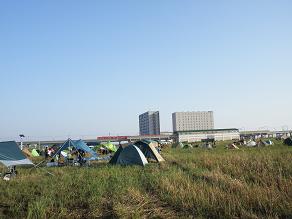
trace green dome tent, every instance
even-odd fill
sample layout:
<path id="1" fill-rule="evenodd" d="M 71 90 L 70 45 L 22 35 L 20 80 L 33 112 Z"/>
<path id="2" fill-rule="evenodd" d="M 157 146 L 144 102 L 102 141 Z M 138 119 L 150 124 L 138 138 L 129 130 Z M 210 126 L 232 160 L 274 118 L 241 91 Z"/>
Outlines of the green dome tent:
<path id="1" fill-rule="evenodd" d="M 101 145 L 103 147 L 107 149 L 112 152 L 117 152 L 118 149 L 117 148 L 114 144 L 109 141 L 109 142 L 106 143 Z"/>
<path id="2" fill-rule="evenodd" d="M 33 157 L 39 157 L 40 156 L 36 149 L 33 149 L 31 153 Z"/>

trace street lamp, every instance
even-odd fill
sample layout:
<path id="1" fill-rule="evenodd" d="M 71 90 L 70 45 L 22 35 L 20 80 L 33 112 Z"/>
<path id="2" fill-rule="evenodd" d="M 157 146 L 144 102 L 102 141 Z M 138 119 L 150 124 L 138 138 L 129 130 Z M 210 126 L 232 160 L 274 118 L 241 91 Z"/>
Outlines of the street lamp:
<path id="1" fill-rule="evenodd" d="M 21 140 L 21 146 L 20 147 L 22 151 L 23 149 L 23 138 L 25 138 L 25 135 L 21 134 L 19 136 Z"/>

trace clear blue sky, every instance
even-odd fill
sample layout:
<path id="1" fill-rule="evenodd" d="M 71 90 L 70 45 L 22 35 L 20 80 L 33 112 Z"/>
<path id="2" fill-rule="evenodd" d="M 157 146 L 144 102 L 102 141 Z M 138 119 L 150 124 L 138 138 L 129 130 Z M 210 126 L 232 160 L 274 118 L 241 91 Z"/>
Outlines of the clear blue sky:
<path id="1" fill-rule="evenodd" d="M 171 113 L 177 111 L 211 110 L 215 112 L 215 128 L 226 128 L 233 127 L 249 129 L 257 129 L 261 127 L 273 127 L 279 129 L 285 125 L 292 128 L 292 104 L 291 100 L 292 58 L 292 1 L 246 0 L 230 1 L 204 0 L 162 0 L 126 1 L 96 0 L 74 1 L 69 0 L 31 1 L 10 1 L 0 0 L 0 74 L 1 78 L 0 95 L 0 138 L 7 138 L 23 133 L 29 136 L 66 136 L 132 134 L 138 134 L 138 114 L 148 110 L 160 110 L 162 131 L 172 130 Z"/>

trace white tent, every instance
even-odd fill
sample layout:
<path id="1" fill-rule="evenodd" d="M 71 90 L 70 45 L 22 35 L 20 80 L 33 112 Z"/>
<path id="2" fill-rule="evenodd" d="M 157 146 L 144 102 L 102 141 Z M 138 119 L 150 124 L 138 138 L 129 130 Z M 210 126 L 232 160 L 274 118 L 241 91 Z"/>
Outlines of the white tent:
<path id="1" fill-rule="evenodd" d="M 257 143 L 256 142 L 251 140 L 251 142 L 250 140 L 247 144 L 248 147 L 256 147 L 257 145 Z"/>

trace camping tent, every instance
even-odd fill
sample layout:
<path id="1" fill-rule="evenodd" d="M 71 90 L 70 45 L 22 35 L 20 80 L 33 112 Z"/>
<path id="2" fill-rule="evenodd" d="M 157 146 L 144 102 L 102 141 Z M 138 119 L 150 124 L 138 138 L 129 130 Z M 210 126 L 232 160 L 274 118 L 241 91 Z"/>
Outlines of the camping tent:
<path id="1" fill-rule="evenodd" d="M 121 152 L 123 151 L 123 147 L 120 146 L 117 151 L 117 153 L 116 151 L 114 155 L 109 162 L 111 164 L 117 164 L 117 162 Z"/>
<path id="2" fill-rule="evenodd" d="M 134 145 L 138 147 L 140 149 L 147 159 L 152 159 L 158 161 L 156 162 L 161 162 L 165 161 L 162 157 L 158 152 L 154 145 L 157 145 L 151 141 L 146 140 L 142 140 L 134 143 Z"/>
<path id="3" fill-rule="evenodd" d="M 7 142 L 0 142 L 0 162 L 6 166 L 9 167 L 9 166 L 24 165 L 33 165 L 33 163 L 28 159 L 26 157 L 20 149 L 16 142 L 14 141 L 11 141 Z"/>
<path id="4" fill-rule="evenodd" d="M 290 136 L 288 139 L 287 137 L 284 141 L 284 144 L 290 146 L 292 146 L 292 139 Z"/>
<path id="5" fill-rule="evenodd" d="M 210 145 L 212 144 L 207 142 L 203 144 L 202 147 L 202 148 L 209 149 L 213 149 L 212 145 Z"/>
<path id="6" fill-rule="evenodd" d="M 263 147 L 268 146 L 268 143 L 263 140 L 260 140 L 257 144 L 258 147 Z"/>
<path id="7" fill-rule="evenodd" d="M 98 157 L 97 153 L 93 151 L 93 150 L 89 148 L 83 140 L 75 140 L 67 139 L 69 140 L 65 141 L 53 156 L 54 157 L 67 149 L 71 147 L 76 149 L 80 149 L 87 153 L 91 155 L 91 158 L 89 159 L 97 159 Z"/>
<path id="8" fill-rule="evenodd" d="M 36 149 L 33 149 L 31 153 L 32 156 L 35 157 L 39 157 L 40 156 Z"/>
<path id="9" fill-rule="evenodd" d="M 144 139 L 144 140 L 141 141 L 145 142 L 151 146 L 155 148 L 159 147 L 159 145 L 158 141 Z"/>
<path id="10" fill-rule="evenodd" d="M 144 166 L 149 163 L 148 162 L 146 158 L 140 149 L 134 145 L 130 145 L 124 148 L 120 147 L 119 147 L 118 151 L 117 151 L 109 162 L 111 164 L 131 165 L 139 165 Z"/>
<path id="11" fill-rule="evenodd" d="M 178 143 L 176 143 L 171 146 L 174 148 L 183 148 L 184 146 L 184 144 L 180 142 Z"/>
<path id="12" fill-rule="evenodd" d="M 116 152 L 117 150 L 116 146 L 112 143 L 110 141 L 104 144 L 101 144 L 100 146 L 107 149 L 112 152 Z"/>
<path id="13" fill-rule="evenodd" d="M 274 143 L 270 140 L 266 140 L 268 141 L 265 141 L 267 145 L 273 145 Z"/>
<path id="14" fill-rule="evenodd" d="M 186 149 L 193 148 L 193 145 L 189 143 L 185 143 L 187 144 L 184 144 L 183 148 Z"/>
<path id="15" fill-rule="evenodd" d="M 248 147 L 253 147 L 257 146 L 256 142 L 254 141 L 249 141 L 247 144 Z"/>

